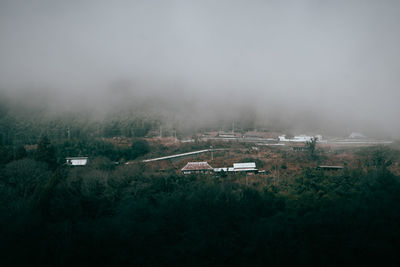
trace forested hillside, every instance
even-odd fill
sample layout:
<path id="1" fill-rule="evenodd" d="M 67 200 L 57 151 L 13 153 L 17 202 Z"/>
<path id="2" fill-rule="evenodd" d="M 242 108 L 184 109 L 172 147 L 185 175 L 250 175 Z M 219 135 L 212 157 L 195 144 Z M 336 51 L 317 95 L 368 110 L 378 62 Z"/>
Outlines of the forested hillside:
<path id="1" fill-rule="evenodd" d="M 290 184 L 267 184 L 261 192 L 249 186 L 235 183 L 235 179 L 204 176 L 184 176 L 173 173 L 158 174 L 145 172 L 143 166 L 114 168 L 108 161 L 99 161 L 86 168 L 59 168 L 52 172 L 45 163 L 25 158 L 11 162 L 1 168 L 1 261 L 7 265 L 14 266 L 21 264 L 62 266 L 95 264 L 112 266 L 117 264 L 148 265 L 202 266 L 207 265 L 280 266 L 297 264 L 335 266 L 345 264 L 368 264 L 383 258 L 389 260 L 393 267 L 399 263 L 400 184 L 399 178 L 388 171 L 384 161 L 365 170 L 347 169 L 339 175 L 328 176 L 308 168 Z"/>
<path id="2" fill-rule="evenodd" d="M 137 161 L 128 165 L 116 165 L 115 160 L 133 160 L 149 153 L 162 153 L 162 146 L 149 145 L 142 137 L 155 122 L 143 120 L 141 124 L 145 128 L 126 127 L 133 130 L 131 142 L 126 146 L 115 145 L 106 138 L 124 135 L 123 122 L 117 120 L 111 124 L 95 124 L 75 123 L 69 135 L 65 130 L 70 122 L 36 119 L 30 124 L 23 118 L 11 117 L 9 113 L 1 116 L 0 207 L 0 262 L 2 266 L 36 265 L 67 266 L 75 265 L 180 266 L 273 266 L 306 265 L 311 266 L 370 265 L 385 261 L 392 267 L 400 264 L 398 250 L 400 246 L 400 178 L 392 171 L 398 168 L 399 151 L 395 148 L 380 147 L 362 148 L 355 154 L 358 165 L 345 166 L 344 171 L 326 172 L 312 168 L 315 156 L 301 158 L 305 167 L 297 174 L 285 177 L 284 170 L 298 158 L 286 157 L 279 179 L 253 177 L 250 183 L 241 183 L 243 175 L 183 175 L 173 169 L 161 172 Z M 90 156 L 88 166 L 74 167 L 65 165 L 65 156 Z M 55 125 L 41 128 L 51 122 Z M 190 147 L 203 146 L 195 143 Z"/>

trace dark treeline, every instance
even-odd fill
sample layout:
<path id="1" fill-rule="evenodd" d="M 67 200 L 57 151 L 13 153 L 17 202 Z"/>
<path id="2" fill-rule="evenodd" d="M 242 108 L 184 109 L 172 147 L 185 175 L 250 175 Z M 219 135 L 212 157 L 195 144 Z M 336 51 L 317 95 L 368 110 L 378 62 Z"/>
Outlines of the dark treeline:
<path id="1" fill-rule="evenodd" d="M 237 182 L 238 177 L 198 176 L 185 176 L 174 173 L 155 173 L 147 169 L 145 165 L 116 166 L 106 158 L 98 158 L 84 168 L 57 167 L 54 171 L 46 161 L 46 157 L 32 159 L 24 157 L 1 166 L 0 189 L 0 246 L 2 266 L 33 265 L 69 266 L 73 265 L 182 266 L 212 266 L 223 265 L 246 266 L 278 266 L 297 265 L 326 266 L 375 264 L 376 260 L 383 262 L 389 262 L 389 266 L 398 266 L 400 259 L 398 253 L 400 238 L 400 178 L 389 171 L 390 158 L 385 150 L 372 150 L 365 159 L 369 163 L 357 168 L 347 168 L 342 172 L 328 175 L 323 172 L 307 168 L 297 177 L 290 181 L 283 179 L 276 181 L 265 180 L 247 186 Z"/>
<path id="2" fill-rule="evenodd" d="M 53 168 L 64 163 L 66 157 L 75 156 L 88 156 L 93 158 L 100 157 L 105 157 L 115 162 L 131 160 L 135 159 L 140 156 L 147 154 L 150 150 L 149 144 L 145 140 L 139 139 L 135 139 L 126 147 L 119 147 L 110 142 L 99 139 L 68 140 L 58 143 L 52 143 L 47 135 L 43 135 L 38 141 L 37 148 L 31 149 L 29 151 L 22 145 L 17 146 L 7 145 L 0 146 L 0 165 L 3 165 L 13 161 L 27 157 L 34 158 L 47 163 Z M 162 146 L 153 146 L 154 150 L 162 149 Z"/>
<path id="3" fill-rule="evenodd" d="M 0 145 L 5 146 L 14 146 L 24 144 L 36 144 L 42 135 L 47 135 L 53 142 L 57 143 L 69 140 L 91 140 L 95 138 L 108 138 L 118 136 L 122 136 L 132 138 L 140 138 L 150 134 L 151 130 L 158 130 L 161 124 L 157 119 L 130 117 L 127 113 L 125 117 L 119 117 L 96 119 L 89 115 L 84 113 L 75 113 L 65 114 L 49 117 L 42 117 L 41 113 L 37 113 L 33 116 L 20 116 L 11 112 L 5 113 L 0 110 Z"/>

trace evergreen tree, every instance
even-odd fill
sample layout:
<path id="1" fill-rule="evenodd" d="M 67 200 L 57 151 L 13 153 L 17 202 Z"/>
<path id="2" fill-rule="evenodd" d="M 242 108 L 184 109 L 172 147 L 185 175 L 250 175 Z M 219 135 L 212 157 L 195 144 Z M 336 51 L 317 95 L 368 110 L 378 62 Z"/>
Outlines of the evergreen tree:
<path id="1" fill-rule="evenodd" d="M 44 162 L 48 164 L 50 168 L 54 169 L 56 167 L 57 163 L 56 157 L 55 154 L 55 149 L 53 145 L 50 142 L 49 138 L 45 135 L 40 139 L 37 150 L 35 152 L 34 157 L 36 161 L 40 161 Z"/>
<path id="2" fill-rule="evenodd" d="M 150 150 L 148 142 L 145 140 L 136 140 L 138 141 L 134 141 L 132 145 L 132 152 L 131 156 L 133 160 L 134 159 L 140 156 L 147 154 Z"/>
<path id="3" fill-rule="evenodd" d="M 15 160 L 23 159 L 23 158 L 27 157 L 27 152 L 24 147 L 25 146 L 20 146 L 16 149 L 15 156 Z"/>
<path id="4" fill-rule="evenodd" d="M 313 159 L 316 159 L 317 157 L 316 153 L 314 152 L 316 152 L 315 149 L 316 151 L 317 138 L 313 137 L 312 139 L 311 137 L 311 140 L 306 142 L 306 146 L 308 147 L 310 153 L 310 157 Z"/>
<path id="5" fill-rule="evenodd" d="M 0 146 L 0 165 L 5 164 L 6 164 L 12 161 L 12 154 L 6 147 Z"/>

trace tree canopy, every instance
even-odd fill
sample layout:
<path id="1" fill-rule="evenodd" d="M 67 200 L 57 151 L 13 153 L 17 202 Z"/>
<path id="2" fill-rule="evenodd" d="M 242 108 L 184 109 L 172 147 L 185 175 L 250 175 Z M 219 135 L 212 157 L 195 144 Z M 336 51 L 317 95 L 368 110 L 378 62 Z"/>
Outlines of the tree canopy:
<path id="1" fill-rule="evenodd" d="M 45 135 L 44 134 L 39 141 L 38 146 L 35 152 L 34 156 L 35 160 L 44 162 L 48 164 L 50 168 L 55 168 L 57 164 L 57 161 L 55 153 L 55 148 L 50 142 L 49 138 Z"/>

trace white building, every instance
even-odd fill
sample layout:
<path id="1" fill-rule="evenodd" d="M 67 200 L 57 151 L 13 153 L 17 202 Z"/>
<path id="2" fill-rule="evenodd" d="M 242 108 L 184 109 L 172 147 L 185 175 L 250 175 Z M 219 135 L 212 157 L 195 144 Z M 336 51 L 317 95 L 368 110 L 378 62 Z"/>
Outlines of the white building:
<path id="1" fill-rule="evenodd" d="M 233 166 L 233 171 L 236 172 L 257 172 L 256 166 L 255 162 L 249 162 L 245 163 L 234 163 Z"/>
<path id="2" fill-rule="evenodd" d="M 70 157 L 66 158 L 66 164 L 72 166 L 84 166 L 86 165 L 88 161 L 88 157 Z"/>
<path id="3" fill-rule="evenodd" d="M 248 162 L 246 163 L 235 163 L 234 162 L 233 167 L 228 167 L 214 168 L 214 172 L 218 173 L 223 172 L 230 172 L 228 173 L 237 172 L 250 172 L 257 173 L 258 171 L 258 169 L 256 167 L 256 163 L 254 162 Z"/>
<path id="4" fill-rule="evenodd" d="M 295 136 L 291 139 L 287 139 L 285 135 L 282 135 L 278 137 L 280 142 L 309 142 L 314 137 L 310 136 L 304 135 Z"/>

